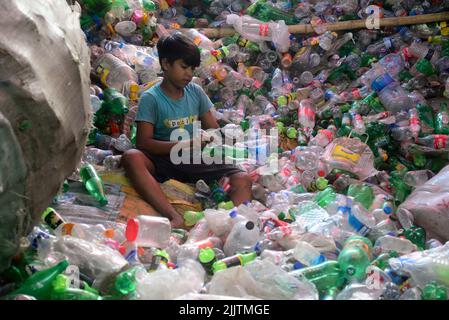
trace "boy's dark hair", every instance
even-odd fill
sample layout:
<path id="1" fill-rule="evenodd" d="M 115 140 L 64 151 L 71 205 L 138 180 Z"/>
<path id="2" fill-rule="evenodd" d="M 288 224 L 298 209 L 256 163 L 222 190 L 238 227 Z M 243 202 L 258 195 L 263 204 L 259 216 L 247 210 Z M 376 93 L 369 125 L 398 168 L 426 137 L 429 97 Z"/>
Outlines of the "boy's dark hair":
<path id="1" fill-rule="evenodd" d="M 157 47 L 159 58 L 159 60 L 162 66 L 162 59 L 165 57 L 170 64 L 179 59 L 182 59 L 187 66 L 198 67 L 201 61 L 199 48 L 187 37 L 180 32 L 175 32 L 175 33 L 160 39 L 157 43 Z"/>

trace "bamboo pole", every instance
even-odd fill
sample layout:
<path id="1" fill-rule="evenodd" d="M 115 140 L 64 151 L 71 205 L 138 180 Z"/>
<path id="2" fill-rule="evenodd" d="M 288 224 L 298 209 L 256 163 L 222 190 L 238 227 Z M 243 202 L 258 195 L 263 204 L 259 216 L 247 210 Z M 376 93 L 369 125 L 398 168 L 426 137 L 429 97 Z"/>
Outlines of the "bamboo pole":
<path id="1" fill-rule="evenodd" d="M 420 24 L 435 22 L 449 21 L 449 12 L 440 12 L 442 13 L 426 14 L 414 16 L 387 18 L 380 19 L 380 27 L 389 27 Z M 324 26 L 329 31 L 337 31 L 359 29 L 366 28 L 366 20 L 351 20 L 349 21 L 345 21 L 334 23 L 327 23 L 319 26 Z M 198 29 L 210 38 L 218 38 L 232 36 L 235 32 L 234 28 L 227 27 L 225 28 L 206 28 Z M 299 24 L 297 25 L 292 25 L 288 26 L 289 32 L 293 34 L 305 34 L 314 33 L 314 28 L 309 24 Z M 189 29 L 180 29 L 184 31 Z"/>

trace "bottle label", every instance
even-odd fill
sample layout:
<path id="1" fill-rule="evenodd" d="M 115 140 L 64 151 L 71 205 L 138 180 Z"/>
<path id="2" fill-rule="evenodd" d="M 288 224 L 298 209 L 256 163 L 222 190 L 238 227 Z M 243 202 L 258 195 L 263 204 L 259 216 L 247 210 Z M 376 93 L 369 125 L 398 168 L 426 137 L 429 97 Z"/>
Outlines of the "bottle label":
<path id="1" fill-rule="evenodd" d="M 354 98 L 354 99 L 359 100 L 362 98 L 361 95 L 360 90 L 357 88 L 356 88 L 352 90 L 352 94 Z"/>
<path id="2" fill-rule="evenodd" d="M 435 50 L 430 48 L 428 51 L 428 52 L 424 59 L 425 59 L 429 61 L 430 61 L 433 56 L 435 52 Z"/>
<path id="3" fill-rule="evenodd" d="M 56 211 L 52 210 L 45 216 L 44 221 L 44 222 L 54 230 L 58 228 L 60 225 L 64 223 L 63 219 L 60 216 Z"/>
<path id="4" fill-rule="evenodd" d="M 434 149 L 445 149 L 446 147 L 446 140 L 447 136 L 445 135 L 434 135 Z"/>
<path id="5" fill-rule="evenodd" d="M 354 165 L 356 165 L 360 159 L 360 155 L 348 149 L 341 145 L 336 145 L 332 151 L 332 155 L 335 160 L 339 160 L 347 162 L 348 161 Z"/>
<path id="6" fill-rule="evenodd" d="M 332 140 L 334 137 L 333 133 L 332 132 L 332 131 L 325 129 L 324 130 L 320 130 L 320 133 L 324 134 L 330 142 L 331 140 L 332 142 Z"/>
<path id="7" fill-rule="evenodd" d="M 353 227 L 356 232 L 363 236 L 365 236 L 370 230 L 370 228 L 363 224 L 358 218 L 353 215 L 351 211 L 350 211 L 348 216 L 348 220 L 349 224 Z"/>
<path id="8" fill-rule="evenodd" d="M 259 35 L 262 36 L 263 36 L 267 37 L 269 34 L 269 28 L 268 24 L 260 24 L 259 27 Z"/>
<path id="9" fill-rule="evenodd" d="M 110 72 L 110 70 L 100 65 L 100 66 L 97 67 L 96 72 L 100 77 L 101 81 L 103 85 L 107 86 L 107 82 L 106 81 L 108 76 Z"/>
<path id="10" fill-rule="evenodd" d="M 231 267 L 236 266 L 243 265 L 243 262 L 240 256 L 238 255 L 236 256 L 230 257 L 226 259 L 221 260 L 228 268 Z"/>

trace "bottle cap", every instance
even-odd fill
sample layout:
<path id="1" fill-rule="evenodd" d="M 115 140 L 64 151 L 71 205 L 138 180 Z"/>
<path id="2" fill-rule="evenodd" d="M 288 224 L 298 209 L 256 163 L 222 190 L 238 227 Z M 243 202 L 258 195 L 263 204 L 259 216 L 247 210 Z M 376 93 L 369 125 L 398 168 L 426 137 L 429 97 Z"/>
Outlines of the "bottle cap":
<path id="1" fill-rule="evenodd" d="M 199 256 L 199 261 L 204 264 L 210 263 L 210 262 L 214 260 L 216 256 L 214 251 L 212 248 L 206 247 L 208 248 L 204 248 L 200 249 Z"/>
<path id="2" fill-rule="evenodd" d="M 296 261 L 293 265 L 293 269 L 296 270 L 301 269 L 307 266 L 305 266 L 305 265 L 298 261 Z"/>
<path id="3" fill-rule="evenodd" d="M 229 214 L 229 215 L 231 218 L 235 218 L 237 215 L 237 210 L 232 210 Z"/>
<path id="4" fill-rule="evenodd" d="M 110 238 L 110 239 L 114 237 L 115 233 L 114 229 L 106 229 L 104 233 L 104 234 L 106 238 Z"/>
<path id="5" fill-rule="evenodd" d="M 126 229 L 125 234 L 127 240 L 130 241 L 135 241 L 137 238 L 138 233 L 139 229 L 139 222 L 138 220 L 133 218 L 128 220 Z"/>
<path id="6" fill-rule="evenodd" d="M 248 221 L 245 226 L 246 228 L 246 229 L 250 230 L 254 229 L 255 225 L 252 221 Z"/>

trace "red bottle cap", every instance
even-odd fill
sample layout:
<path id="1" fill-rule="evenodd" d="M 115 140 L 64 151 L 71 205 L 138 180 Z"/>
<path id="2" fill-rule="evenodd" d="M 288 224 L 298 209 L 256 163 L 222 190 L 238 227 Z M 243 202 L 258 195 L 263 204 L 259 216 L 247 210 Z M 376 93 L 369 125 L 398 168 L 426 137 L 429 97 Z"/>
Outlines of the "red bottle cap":
<path id="1" fill-rule="evenodd" d="M 139 229 L 139 221 L 136 219 L 129 219 L 127 223 L 127 225 L 125 233 L 126 239 L 129 241 L 135 241 L 137 237 Z"/>

